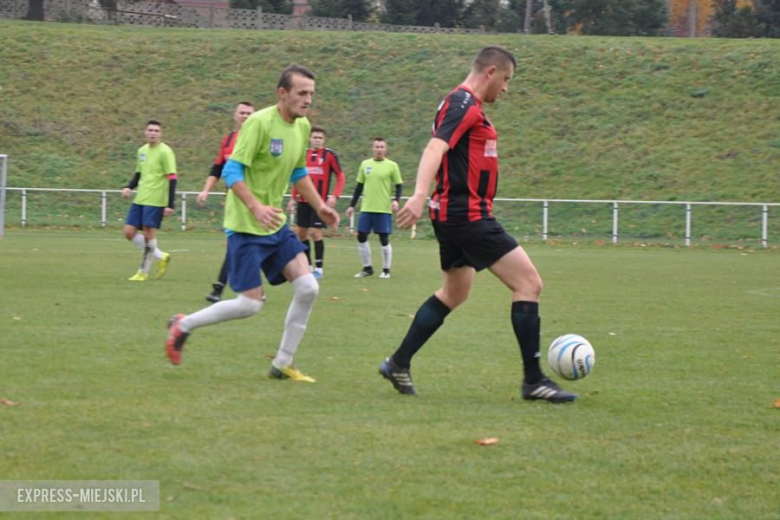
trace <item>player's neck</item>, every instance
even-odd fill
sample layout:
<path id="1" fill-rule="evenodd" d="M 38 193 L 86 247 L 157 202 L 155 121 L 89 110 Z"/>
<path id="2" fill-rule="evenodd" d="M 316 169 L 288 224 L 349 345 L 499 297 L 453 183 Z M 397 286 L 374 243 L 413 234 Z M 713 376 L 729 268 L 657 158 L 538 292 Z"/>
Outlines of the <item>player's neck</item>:
<path id="1" fill-rule="evenodd" d="M 461 85 L 468 89 L 477 99 L 481 102 L 484 97 L 484 91 L 487 86 L 485 82 L 481 81 L 480 78 L 473 73 L 471 73 L 462 83 Z"/>
<path id="2" fill-rule="evenodd" d="M 280 116 L 283 120 L 289 124 L 293 124 L 296 118 L 287 110 L 285 106 L 280 103 L 277 106 L 277 110 Z"/>

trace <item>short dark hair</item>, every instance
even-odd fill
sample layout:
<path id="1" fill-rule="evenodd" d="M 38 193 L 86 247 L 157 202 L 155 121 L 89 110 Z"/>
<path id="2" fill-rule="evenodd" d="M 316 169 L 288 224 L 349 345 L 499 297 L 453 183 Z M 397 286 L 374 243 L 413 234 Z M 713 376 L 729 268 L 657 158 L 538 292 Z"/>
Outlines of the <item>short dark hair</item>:
<path id="1" fill-rule="evenodd" d="M 245 105 L 254 108 L 254 106 L 251 102 L 247 101 L 240 101 L 237 103 L 237 107 L 239 105 Z"/>
<path id="2" fill-rule="evenodd" d="M 512 53 L 505 48 L 500 46 L 486 46 L 477 54 L 472 63 L 472 68 L 476 71 L 480 72 L 492 65 L 502 68 L 507 66 L 511 63 L 513 71 L 517 66 L 516 61 Z"/>
<path id="3" fill-rule="evenodd" d="M 382 137 L 379 136 L 372 138 L 372 143 L 378 141 L 387 143 L 386 142 L 386 140 Z"/>
<path id="4" fill-rule="evenodd" d="M 311 128 L 310 135 L 316 132 L 323 133 L 321 134 L 326 135 L 326 131 L 325 131 L 324 127 L 323 127 L 319 125 L 313 125 Z"/>
<path id="5" fill-rule="evenodd" d="M 162 128 L 162 124 L 157 120 L 153 119 L 149 120 L 148 120 L 145 126 L 146 127 L 148 127 L 150 125 L 154 125 L 158 126 Z"/>
<path id="6" fill-rule="evenodd" d="M 283 70 L 278 83 L 277 88 L 284 88 L 288 93 L 292 85 L 292 76 L 295 74 L 299 74 L 315 81 L 315 77 L 314 73 L 305 67 L 295 64 L 291 64 Z"/>

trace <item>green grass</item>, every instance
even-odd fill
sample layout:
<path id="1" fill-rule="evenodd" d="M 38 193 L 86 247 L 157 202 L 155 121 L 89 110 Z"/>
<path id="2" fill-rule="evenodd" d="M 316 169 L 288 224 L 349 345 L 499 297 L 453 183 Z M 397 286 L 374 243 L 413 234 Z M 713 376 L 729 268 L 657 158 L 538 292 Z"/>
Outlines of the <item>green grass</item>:
<path id="1" fill-rule="evenodd" d="M 780 456 L 777 447 L 778 354 L 777 317 L 780 313 L 780 271 L 777 251 L 690 250 L 528 245 L 528 250 L 545 280 L 542 308 L 544 346 L 560 333 L 577 332 L 591 340 L 598 356 L 594 372 L 585 380 L 564 385 L 581 394 L 576 404 L 556 406 L 519 400 L 520 358 L 509 326 L 509 292 L 488 274 L 479 274 L 471 299 L 453 315 L 414 360 L 418 398 L 401 397 L 376 374 L 377 363 L 399 343 L 417 307 L 439 284 L 435 243 L 396 239 L 393 279 L 354 279 L 360 264 L 353 240 L 329 240 L 320 296 L 296 363 L 319 380 L 316 386 L 267 380 L 268 355 L 275 352 L 290 295 L 288 286 L 270 289 L 262 315 L 198 330 L 190 338 L 182 366 L 170 367 L 162 352 L 167 315 L 199 309 L 224 253 L 224 240 L 216 235 L 162 233 L 160 246 L 175 253 L 165 279 L 136 285 L 125 280 L 136 269 L 140 253 L 112 232 L 9 231 L 0 246 L 0 326 L 3 358 L 0 364 L 0 397 L 20 403 L 15 407 L 0 406 L 1 472 L 3 480 L 159 479 L 163 518 L 699 518 L 704 519 L 779 518 L 777 485 Z M 490 435 L 500 438 L 498 446 L 478 447 L 473 441 Z"/>

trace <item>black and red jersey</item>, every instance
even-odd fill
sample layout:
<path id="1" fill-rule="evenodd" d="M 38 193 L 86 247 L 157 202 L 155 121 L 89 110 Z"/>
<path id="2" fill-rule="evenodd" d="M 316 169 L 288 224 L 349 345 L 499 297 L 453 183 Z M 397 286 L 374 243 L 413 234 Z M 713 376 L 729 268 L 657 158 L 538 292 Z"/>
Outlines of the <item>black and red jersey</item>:
<path id="1" fill-rule="evenodd" d="M 238 131 L 233 131 L 223 137 L 218 155 L 214 160 L 214 164 L 209 175 L 217 178 L 217 179 L 221 178 L 223 168 L 231 156 L 236 141 L 238 137 Z"/>
<path id="2" fill-rule="evenodd" d="M 497 188 L 498 174 L 497 132 L 483 111 L 481 101 L 465 86 L 461 85 L 447 95 L 440 105 L 433 124 L 433 136 L 446 141 L 450 148 L 444 156 L 436 177 L 436 187 L 430 205 L 430 216 L 434 221 L 453 223 L 465 223 L 492 218 L 492 207 Z"/>
<path id="3" fill-rule="evenodd" d="M 341 195 L 345 182 L 345 176 L 339 162 L 337 154 L 332 150 L 328 148 L 321 148 L 317 150 L 309 148 L 306 152 L 306 167 L 310 178 L 321 198 L 324 200 L 329 196 L 332 177 L 335 173 L 336 179 L 336 183 L 332 194 L 337 197 Z M 300 202 L 304 201 L 303 197 L 293 188 L 292 195 Z"/>

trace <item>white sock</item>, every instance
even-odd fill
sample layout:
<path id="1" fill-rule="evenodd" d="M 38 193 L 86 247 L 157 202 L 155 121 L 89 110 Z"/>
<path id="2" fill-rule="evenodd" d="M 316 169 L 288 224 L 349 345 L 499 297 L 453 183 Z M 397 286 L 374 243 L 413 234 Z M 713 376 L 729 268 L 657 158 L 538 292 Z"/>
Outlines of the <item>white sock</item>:
<path id="1" fill-rule="evenodd" d="M 371 250 L 370 245 L 368 241 L 362 243 L 358 242 L 358 247 L 359 251 L 364 267 L 368 267 L 372 265 L 371 254 Z"/>
<path id="2" fill-rule="evenodd" d="M 163 256 L 163 252 L 159 249 L 157 247 L 157 238 L 150 240 L 149 244 L 153 249 L 153 254 L 154 258 L 160 260 Z"/>
<path id="3" fill-rule="evenodd" d="M 144 235 L 140 233 L 137 233 L 133 238 L 131 241 L 139 250 L 143 252 L 145 249 L 146 245 L 146 241 Z"/>
<path id="4" fill-rule="evenodd" d="M 185 317 L 180 323 L 180 327 L 183 332 L 189 332 L 197 328 L 230 320 L 247 318 L 259 312 L 262 308 L 264 301 L 258 301 L 250 298 L 240 293 L 236 298 L 228 300 L 223 300 Z"/>
<path id="5" fill-rule="evenodd" d="M 392 247 L 389 243 L 387 246 L 382 246 L 382 251 L 383 269 L 390 270 L 392 262 Z"/>
<path id="6" fill-rule="evenodd" d="M 291 282 L 294 293 L 286 318 L 284 330 L 277 354 L 272 363 L 277 368 L 283 368 L 292 364 L 295 353 L 306 329 L 319 289 L 317 282 L 312 274 L 306 274 Z"/>
<path id="7" fill-rule="evenodd" d="M 154 250 L 151 242 L 147 242 L 143 254 L 140 269 L 143 273 L 148 273 L 153 257 Z"/>

